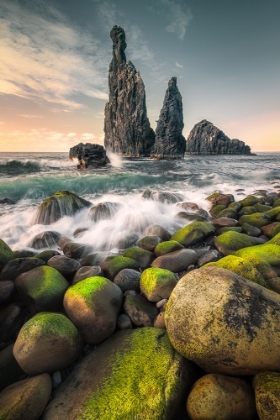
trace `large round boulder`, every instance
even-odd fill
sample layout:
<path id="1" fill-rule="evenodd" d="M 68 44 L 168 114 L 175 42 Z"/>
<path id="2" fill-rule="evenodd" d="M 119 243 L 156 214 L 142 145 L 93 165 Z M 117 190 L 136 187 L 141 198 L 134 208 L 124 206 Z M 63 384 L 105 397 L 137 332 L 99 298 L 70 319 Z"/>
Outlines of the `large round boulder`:
<path id="1" fill-rule="evenodd" d="M 70 287 L 65 294 L 64 299 L 64 307 L 67 314 L 73 323 L 77 328 L 86 342 L 92 344 L 97 344 L 109 337 L 115 329 L 119 312 L 121 308 L 123 297 L 121 289 L 115 284 L 106 278 L 98 276 L 88 278 L 77 283 Z"/>
<path id="2" fill-rule="evenodd" d="M 58 388 L 53 400 L 47 407 L 42 420 L 58 420 L 65 419 L 69 420 L 88 419 L 94 420 L 131 419 L 145 420 L 150 419 L 170 420 L 176 417 L 179 406 L 183 396 L 187 393 L 189 387 L 194 381 L 192 364 L 177 353 L 172 347 L 165 331 L 161 329 L 151 328 L 142 328 L 134 330 L 123 330 L 114 335 L 99 346 L 87 357 L 77 365 L 63 384 Z"/>
<path id="3" fill-rule="evenodd" d="M 46 372 L 53 372 L 64 369 L 69 365 L 81 354 L 83 346 L 83 342 L 77 329 L 66 316 L 58 313 L 52 313 L 42 312 L 37 314 L 23 325 L 16 340 L 13 351 L 15 357 L 21 368 L 29 375 L 34 375 Z"/>
<path id="4" fill-rule="evenodd" d="M 21 274 L 22 273 L 27 272 L 35 268 L 40 266 L 45 265 L 45 261 L 35 257 L 29 257 L 25 258 L 18 258 L 10 260 L 3 268 L 0 275 L 1 280 L 15 280 L 17 276 Z"/>
<path id="5" fill-rule="evenodd" d="M 171 271 L 166 269 L 158 268 L 150 268 L 143 271 L 140 278 L 140 287 L 141 291 L 146 297 L 149 301 L 153 302 L 157 302 L 161 300 L 169 297 L 172 291 L 176 285 L 178 280 L 176 275 Z"/>
<path id="6" fill-rule="evenodd" d="M 184 246 L 187 247 L 197 242 L 201 241 L 207 237 L 215 232 L 215 227 L 211 223 L 207 222 L 194 222 L 178 230 L 172 235 L 171 240 L 175 240 Z"/>
<path id="7" fill-rule="evenodd" d="M 225 269 L 213 267 L 206 267 L 193 271 L 182 277 L 173 291 L 167 304 L 165 315 L 166 327 L 171 341 L 175 349 L 182 355 L 196 363 L 209 373 L 221 373 L 235 375 L 249 375 L 265 370 L 280 370 L 280 354 L 278 350 L 280 343 L 280 296 L 276 293 L 247 280 Z"/>

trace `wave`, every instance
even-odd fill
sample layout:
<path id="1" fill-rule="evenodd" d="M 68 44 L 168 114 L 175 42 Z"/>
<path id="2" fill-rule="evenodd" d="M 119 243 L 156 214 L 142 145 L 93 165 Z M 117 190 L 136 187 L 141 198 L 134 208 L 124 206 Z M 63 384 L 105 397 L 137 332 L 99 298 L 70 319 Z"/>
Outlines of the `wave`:
<path id="1" fill-rule="evenodd" d="M 5 163 L 6 164 L 1 163 L 0 166 L 0 173 L 2 174 L 15 176 L 16 175 L 27 174 L 39 172 L 41 171 L 40 163 L 39 165 L 37 162 L 29 161 L 24 162 L 16 160 L 12 160 Z"/>

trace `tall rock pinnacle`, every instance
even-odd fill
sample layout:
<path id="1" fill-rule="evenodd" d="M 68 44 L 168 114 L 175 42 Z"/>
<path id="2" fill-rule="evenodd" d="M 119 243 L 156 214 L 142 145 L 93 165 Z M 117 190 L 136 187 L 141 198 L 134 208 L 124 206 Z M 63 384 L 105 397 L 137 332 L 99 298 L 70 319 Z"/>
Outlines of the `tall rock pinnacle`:
<path id="1" fill-rule="evenodd" d="M 109 101 L 105 107 L 105 118 L 104 127 L 105 137 L 104 142 L 106 150 L 130 157 L 149 156 L 154 143 L 155 134 L 151 127 L 147 115 L 146 104 L 145 87 L 142 79 L 139 73 L 131 62 L 126 60 L 125 50 L 126 46 L 126 39 L 124 30 L 120 27 L 114 26 L 110 32 L 110 36 L 113 42 L 113 57 L 109 69 Z"/>
<path id="2" fill-rule="evenodd" d="M 186 141 L 182 133 L 184 125 L 183 120 L 183 113 L 182 98 L 177 86 L 177 77 L 172 77 L 168 83 L 168 89 L 167 89 L 157 125 L 155 144 L 151 156 L 158 159 L 183 159 L 186 147 Z"/>

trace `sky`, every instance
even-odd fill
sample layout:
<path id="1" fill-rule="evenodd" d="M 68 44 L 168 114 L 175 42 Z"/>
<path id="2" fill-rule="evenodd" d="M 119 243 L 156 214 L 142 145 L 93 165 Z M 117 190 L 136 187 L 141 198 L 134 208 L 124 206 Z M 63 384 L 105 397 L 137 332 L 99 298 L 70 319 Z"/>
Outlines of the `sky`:
<path id="1" fill-rule="evenodd" d="M 112 55 L 112 42 L 109 35 L 111 28 L 116 24 L 125 30 L 127 43 L 126 56 L 140 73 L 145 85 L 148 115 L 152 128 L 156 127 L 169 79 L 175 75 L 183 99 L 184 121 L 184 134 L 186 138 L 195 124 L 205 118 L 225 132 L 227 136 L 245 141 L 253 151 L 280 151 L 280 0 L 48 0 L 0 0 L 0 152 L 69 151 L 70 147 L 80 142 L 103 143 L 104 108 L 108 98 L 108 70 Z"/>

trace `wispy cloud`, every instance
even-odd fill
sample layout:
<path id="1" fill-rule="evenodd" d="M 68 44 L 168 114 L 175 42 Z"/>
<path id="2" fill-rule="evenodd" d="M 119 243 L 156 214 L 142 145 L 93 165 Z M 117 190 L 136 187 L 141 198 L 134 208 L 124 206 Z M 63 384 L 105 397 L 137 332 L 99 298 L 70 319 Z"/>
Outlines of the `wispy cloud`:
<path id="1" fill-rule="evenodd" d="M 175 66 L 179 68 L 183 68 L 183 64 L 182 66 L 181 64 L 177 62 L 176 61 Z"/>
<path id="2" fill-rule="evenodd" d="M 167 24 L 165 28 L 167 32 L 174 33 L 177 35 L 180 40 L 184 39 L 187 27 L 193 17 L 190 9 L 187 4 L 187 0 L 152 0 L 155 6 L 152 10 L 166 18 Z"/>
<path id="3" fill-rule="evenodd" d="M 68 22 L 66 18 L 53 7 L 45 6 L 41 0 L 37 1 L 37 7 L 41 6 L 41 13 L 35 9 L 32 1 L 32 9 L 6 0 L 1 0 L 0 37 L 1 58 L 0 67 L 0 94 L 10 94 L 40 102 L 46 101 L 53 105 L 63 107 L 67 110 L 77 109 L 84 106 L 78 96 L 82 94 L 91 97 L 106 100 L 107 80 L 106 72 L 109 59 L 104 49 L 100 48 L 99 41 L 93 39 L 92 35 Z"/>
<path id="4" fill-rule="evenodd" d="M 31 115 L 27 114 L 22 114 L 18 116 L 21 116 L 19 117 L 30 118 L 43 118 L 43 116 L 41 115 L 35 115 L 29 114 Z"/>

